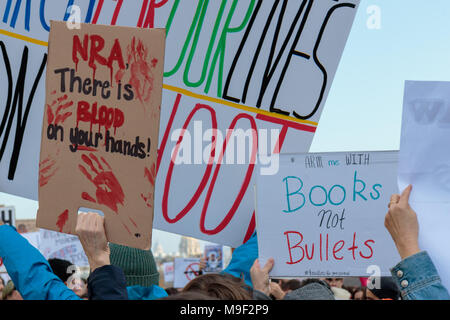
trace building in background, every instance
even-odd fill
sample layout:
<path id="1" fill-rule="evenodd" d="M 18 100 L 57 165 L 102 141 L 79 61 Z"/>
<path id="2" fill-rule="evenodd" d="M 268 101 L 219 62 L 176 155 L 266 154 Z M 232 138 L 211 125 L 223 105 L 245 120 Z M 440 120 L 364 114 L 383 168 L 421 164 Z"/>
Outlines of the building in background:
<path id="1" fill-rule="evenodd" d="M 16 220 L 16 228 L 19 233 L 22 233 L 35 232 L 39 231 L 39 228 L 36 227 L 36 220 L 34 219 L 24 219 L 22 220 Z"/>
<path id="2" fill-rule="evenodd" d="M 183 236 L 180 241 L 179 248 L 179 250 L 180 256 L 185 258 L 188 257 L 201 257 L 203 254 L 203 250 L 201 249 L 199 241 L 197 239 Z"/>

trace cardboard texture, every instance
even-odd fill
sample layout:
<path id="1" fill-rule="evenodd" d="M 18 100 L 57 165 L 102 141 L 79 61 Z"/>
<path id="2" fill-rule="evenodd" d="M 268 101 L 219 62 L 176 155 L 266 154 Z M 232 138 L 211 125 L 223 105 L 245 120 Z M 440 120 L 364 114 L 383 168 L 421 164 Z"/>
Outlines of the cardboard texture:
<path id="1" fill-rule="evenodd" d="M 46 84 L 46 101 L 43 124 L 39 171 L 39 208 L 37 218 L 38 227 L 71 234 L 75 231 L 79 207 L 101 210 L 104 214 L 108 241 L 115 243 L 143 249 L 150 249 L 152 236 L 154 190 L 164 59 L 165 29 L 144 29 L 82 24 L 80 29 L 68 29 L 65 22 L 51 22 Z"/>

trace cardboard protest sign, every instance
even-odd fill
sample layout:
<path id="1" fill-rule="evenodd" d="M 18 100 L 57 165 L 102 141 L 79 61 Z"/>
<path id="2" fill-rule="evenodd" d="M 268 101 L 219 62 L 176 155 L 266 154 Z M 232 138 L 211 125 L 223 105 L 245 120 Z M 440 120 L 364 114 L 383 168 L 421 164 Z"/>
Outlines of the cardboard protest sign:
<path id="1" fill-rule="evenodd" d="M 66 260 L 71 262 L 77 266 L 81 267 L 85 266 L 89 266 L 89 263 L 82 246 L 77 236 L 70 235 L 57 232 L 49 230 L 40 229 L 39 248 L 43 256 L 47 259 L 56 258 Z"/>
<path id="2" fill-rule="evenodd" d="M 419 235 L 419 245 L 422 250 L 426 250 L 432 259 L 445 286 L 450 289 L 450 256 L 447 248 L 444 244 L 450 241 L 449 229 L 450 223 L 450 168 L 448 159 L 450 154 L 447 149 L 450 126 L 450 82 L 407 81 L 405 85 L 398 177 L 399 189 L 403 190 L 411 183 L 413 187 L 409 200 L 410 205 L 417 213 L 420 230 Z"/>
<path id="3" fill-rule="evenodd" d="M 162 264 L 164 279 L 165 282 L 173 282 L 174 280 L 174 263 L 172 262 L 166 262 Z"/>
<path id="4" fill-rule="evenodd" d="M 182 288 L 190 281 L 195 278 L 199 275 L 200 259 L 198 258 L 174 258 L 174 280 L 173 288 Z"/>
<path id="5" fill-rule="evenodd" d="M 356 153 L 293 154 L 280 156 L 280 170 L 275 176 L 258 176 L 256 190 L 258 243 L 259 257 L 263 266 L 269 257 L 274 257 L 275 263 L 271 275 L 275 277 L 319 277 L 370 276 L 374 271 L 376 276 L 389 276 L 391 268 L 400 261 L 395 245 L 384 225 L 384 221 L 391 195 L 398 192 L 396 180 L 398 157 L 397 152 L 360 152 Z"/>
<path id="6" fill-rule="evenodd" d="M 13 74 L 11 81 L 0 81 L 0 97 L 7 101 L 9 90 L 23 92 L 24 100 L 24 113 L 3 111 L 6 119 L 21 119 L 14 136 L 8 128 L 1 138 L 7 144 L 0 168 L 0 190 L 37 200 L 39 169 L 39 150 L 45 99 L 43 71 L 46 63 L 46 50 L 50 20 L 64 20 L 73 28 L 78 21 L 95 24 L 167 28 L 167 48 L 164 79 L 164 91 L 159 141 L 160 159 L 155 169 L 158 173 L 155 200 L 155 228 L 235 247 L 252 235 L 255 225 L 253 200 L 251 187 L 254 183 L 255 162 L 262 162 L 269 171 L 276 166 L 276 159 L 269 156 L 261 157 L 258 153 L 268 154 L 275 150 L 283 152 L 308 152 L 360 2 L 356 0 L 340 1 L 264 1 L 252 0 L 214 1 L 194 0 L 190 1 L 166 0 L 160 1 L 54 1 L 45 3 L 37 1 L 15 1 L 18 9 L 13 11 L 9 1 L 0 3 L 1 22 L 0 43 L 4 45 L 2 72 L 6 75 L 8 66 Z M 226 146 L 227 154 L 236 145 L 241 149 L 236 156 L 227 156 L 219 162 L 220 149 L 224 149 L 228 129 L 232 130 Z M 182 164 L 172 165 L 171 157 L 177 145 L 180 153 L 175 152 L 175 160 Z M 186 129 L 179 144 L 180 131 L 185 125 Z M 18 104 L 10 103 L 11 110 L 18 110 Z M 211 157 L 211 146 L 217 147 L 217 152 Z M 235 142 L 241 131 L 244 138 Z M 188 143 L 195 149 L 189 152 Z M 13 79 L 24 79 L 23 84 Z M 250 129 L 257 130 L 256 136 Z"/>
<path id="7" fill-rule="evenodd" d="M 145 249 L 150 248 L 152 231 L 154 180 L 157 150 L 164 56 L 164 30 L 100 26 L 83 24 L 80 29 L 69 30 L 64 22 L 52 22 L 49 43 L 46 90 L 47 97 L 42 134 L 39 187 L 39 208 L 36 226 L 65 233 L 74 233 L 79 207 L 98 209 L 104 212 L 107 237 L 110 242 Z"/>
<path id="8" fill-rule="evenodd" d="M 205 273 L 218 273 L 222 271 L 223 269 L 223 247 L 220 245 L 205 245 L 204 251 L 204 255 L 206 262 Z"/>
<path id="9" fill-rule="evenodd" d="M 11 226 L 15 226 L 15 207 L 10 206 L 8 207 L 0 207 L 0 219 L 6 224 Z"/>

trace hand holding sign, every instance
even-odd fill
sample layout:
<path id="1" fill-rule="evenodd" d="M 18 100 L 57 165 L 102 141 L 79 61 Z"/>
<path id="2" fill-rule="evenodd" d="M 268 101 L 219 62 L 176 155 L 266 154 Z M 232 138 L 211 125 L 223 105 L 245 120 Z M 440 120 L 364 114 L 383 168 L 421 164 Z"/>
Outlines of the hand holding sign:
<path id="1" fill-rule="evenodd" d="M 105 265 L 110 265 L 110 252 L 106 236 L 104 224 L 104 218 L 96 213 L 81 213 L 78 217 L 76 231 L 75 231 L 79 238 L 88 259 L 91 270 L 92 271 Z"/>
<path id="2" fill-rule="evenodd" d="M 269 273 L 272 269 L 274 265 L 274 259 L 270 258 L 262 269 L 259 263 L 259 259 L 256 259 L 253 265 L 250 270 L 251 278 L 254 289 L 262 292 L 268 296 L 270 293 L 270 284 Z"/>
<path id="3" fill-rule="evenodd" d="M 413 186 L 409 185 L 400 196 L 396 194 L 392 195 L 390 204 L 389 205 L 389 210 L 385 218 L 385 226 L 391 235 L 396 245 L 401 258 L 404 259 L 419 252 L 420 252 L 418 240 L 419 227 L 416 212 L 409 206 L 409 197 Z"/>

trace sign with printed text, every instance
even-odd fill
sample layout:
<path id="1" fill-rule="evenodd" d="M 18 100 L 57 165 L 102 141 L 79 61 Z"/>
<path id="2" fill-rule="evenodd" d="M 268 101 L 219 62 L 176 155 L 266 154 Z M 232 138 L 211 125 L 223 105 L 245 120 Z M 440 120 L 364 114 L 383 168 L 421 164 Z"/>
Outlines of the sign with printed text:
<path id="1" fill-rule="evenodd" d="M 270 155 L 280 152 L 308 152 L 349 35 L 360 1 L 352 0 L 341 2 L 330 0 L 272 1 L 250 0 L 209 1 L 203 0 L 182 1 L 178 0 L 147 1 L 97 0 L 72 1 L 49 0 L 45 1 L 0 1 L 1 26 L 0 42 L 4 64 L 0 64 L 0 74 L 5 75 L 0 82 L 0 95 L 6 103 L 2 113 L 5 120 L 17 120 L 17 127 L 8 126 L 0 133 L 5 149 L 1 151 L 0 190 L 37 200 L 38 177 L 47 177 L 49 167 L 38 158 L 45 101 L 44 76 L 50 20 L 64 20 L 75 31 L 79 22 L 145 28 L 166 28 L 167 38 L 159 143 L 159 159 L 156 167 L 150 168 L 148 176 L 154 178 L 157 171 L 155 199 L 155 228 L 229 246 L 236 247 L 251 236 L 255 228 L 255 220 L 252 190 L 256 163 L 261 163 L 268 172 L 276 171 L 278 160 Z M 23 102 L 7 98 L 17 90 L 24 97 Z"/>
<path id="2" fill-rule="evenodd" d="M 273 277 L 321 277 L 372 276 L 371 265 L 380 269 L 377 275 L 390 276 L 390 269 L 400 261 L 394 242 L 384 226 L 384 221 L 391 195 L 398 192 L 396 178 L 397 174 L 398 152 L 359 152 L 352 153 L 294 154 L 280 156 L 280 170 L 276 176 L 257 176 L 256 196 L 259 257 L 263 264 L 272 256 L 276 261 L 271 273 Z"/>
<path id="3" fill-rule="evenodd" d="M 99 26 L 84 24 L 78 29 L 69 30 L 64 22 L 52 22 L 49 43 L 49 54 L 46 85 L 47 95 L 42 136 L 39 187 L 39 208 L 37 222 L 39 227 L 66 233 L 74 233 L 80 206 L 104 211 L 107 237 L 110 242 L 148 250 L 151 242 L 153 214 L 154 170 L 156 163 L 164 56 L 164 30 L 121 27 Z"/>
<path id="4" fill-rule="evenodd" d="M 205 263 L 206 261 L 205 273 L 220 273 L 223 269 L 223 246 L 219 245 L 205 245 L 204 251 Z"/>
<path id="5" fill-rule="evenodd" d="M 56 258 L 66 260 L 71 262 L 76 265 L 80 267 L 89 266 L 89 263 L 78 237 L 49 230 L 40 229 L 39 234 L 39 249 L 43 256 L 47 259 Z"/>
<path id="6" fill-rule="evenodd" d="M 0 207 L 0 218 L 5 224 L 16 227 L 15 226 L 15 222 L 16 218 L 15 219 L 16 214 L 15 211 L 15 207 L 11 206 L 7 207 Z"/>
<path id="7" fill-rule="evenodd" d="M 200 264 L 200 258 L 174 258 L 174 281 L 173 288 L 183 288 L 192 280 L 199 276 Z"/>

